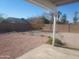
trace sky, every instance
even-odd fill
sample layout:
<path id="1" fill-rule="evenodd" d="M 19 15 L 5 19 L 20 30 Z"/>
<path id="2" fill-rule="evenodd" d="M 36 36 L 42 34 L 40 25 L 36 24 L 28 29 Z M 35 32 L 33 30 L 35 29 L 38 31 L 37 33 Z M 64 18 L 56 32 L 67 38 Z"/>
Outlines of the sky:
<path id="1" fill-rule="evenodd" d="M 64 5 L 60 7 L 58 7 L 58 11 L 59 9 L 62 13 L 67 15 L 67 19 L 71 22 L 73 21 L 74 14 L 76 11 L 79 12 L 79 2 L 75 2 L 77 3 L 67 4 L 69 5 Z M 78 14 L 78 16 L 79 16 L 79 15 Z"/>
<path id="2" fill-rule="evenodd" d="M 24 0 L 0 0 L 0 14 L 3 14 L 7 17 L 12 17 L 23 18 L 27 18 L 32 17 L 39 16 L 43 15 L 46 11 L 43 9 L 30 3 L 29 3 Z M 58 11 L 59 9 L 62 13 L 67 15 L 67 19 L 72 22 L 72 17 L 73 19 L 74 13 L 75 11 L 79 11 L 79 2 L 71 4 L 70 4 L 59 7 L 58 6 Z"/>

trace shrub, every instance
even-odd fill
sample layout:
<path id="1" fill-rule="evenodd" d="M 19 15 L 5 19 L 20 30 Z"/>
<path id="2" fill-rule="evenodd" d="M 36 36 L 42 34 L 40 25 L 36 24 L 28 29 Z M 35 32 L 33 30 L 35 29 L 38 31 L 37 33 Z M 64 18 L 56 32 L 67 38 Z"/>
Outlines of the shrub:
<path id="1" fill-rule="evenodd" d="M 55 41 L 55 46 L 59 47 L 63 47 L 65 44 L 61 42 L 62 41 L 56 38 Z M 53 38 L 50 36 L 48 36 L 49 40 L 48 38 L 47 44 L 53 45 L 52 44 Z"/>
<path id="2" fill-rule="evenodd" d="M 52 44 L 53 38 L 49 36 L 48 35 L 48 39 L 47 44 L 53 45 Z"/>

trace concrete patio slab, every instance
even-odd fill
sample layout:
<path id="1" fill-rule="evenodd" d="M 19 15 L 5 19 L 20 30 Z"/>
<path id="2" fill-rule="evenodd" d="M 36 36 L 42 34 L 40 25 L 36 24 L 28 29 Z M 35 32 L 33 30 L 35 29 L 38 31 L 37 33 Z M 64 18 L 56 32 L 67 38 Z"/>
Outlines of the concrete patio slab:
<path id="1" fill-rule="evenodd" d="M 15 59 L 79 59 L 79 51 L 67 49 L 58 47 L 53 47 L 49 45 L 46 44 L 41 46 L 37 48 L 36 48 L 25 54 L 24 55 L 17 58 Z"/>

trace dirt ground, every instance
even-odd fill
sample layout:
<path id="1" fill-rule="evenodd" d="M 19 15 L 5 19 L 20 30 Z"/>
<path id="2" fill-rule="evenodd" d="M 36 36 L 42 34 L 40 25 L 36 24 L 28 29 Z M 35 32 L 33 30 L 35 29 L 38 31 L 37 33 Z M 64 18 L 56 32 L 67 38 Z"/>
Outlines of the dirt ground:
<path id="1" fill-rule="evenodd" d="M 48 37 L 46 36 L 38 36 L 34 35 L 30 32 L 17 32 L 19 33 L 15 32 L 12 32 L 8 33 L 1 33 L 0 36 L 0 59 L 15 59 L 15 58 L 20 56 L 32 49 L 41 45 L 42 44 L 46 43 L 48 39 Z"/>

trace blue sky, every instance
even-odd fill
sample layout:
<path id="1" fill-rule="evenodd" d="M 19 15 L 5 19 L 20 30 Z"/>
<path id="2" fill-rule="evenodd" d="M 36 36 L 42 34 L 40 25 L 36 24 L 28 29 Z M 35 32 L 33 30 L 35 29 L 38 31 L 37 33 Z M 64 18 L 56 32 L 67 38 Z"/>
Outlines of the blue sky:
<path id="1" fill-rule="evenodd" d="M 20 17 L 18 18 L 24 17 L 25 18 L 39 15 L 39 16 L 44 12 L 43 9 L 40 8 L 29 3 L 28 3 L 24 0 L 0 0 L 0 13 L 6 14 L 7 15 L 11 17 Z"/>
<path id="2" fill-rule="evenodd" d="M 74 16 L 75 11 L 78 11 L 79 13 L 79 2 L 75 3 L 69 4 L 68 5 L 64 5 L 60 7 L 58 7 L 58 11 L 59 9 L 62 13 L 67 15 L 67 19 L 72 22 L 72 20 Z"/>
<path id="3" fill-rule="evenodd" d="M 8 16 L 12 17 L 25 18 L 36 16 L 40 16 L 46 11 L 41 8 L 33 5 L 29 3 L 24 0 L 0 0 L 0 13 L 2 13 Z M 58 6 L 58 10 L 60 10 L 64 15 L 64 13 L 67 14 L 68 20 L 72 21 L 72 16 L 73 18 L 74 14 L 75 11 L 79 11 L 79 3 L 75 3 L 73 4 L 66 5 L 59 7 Z"/>

